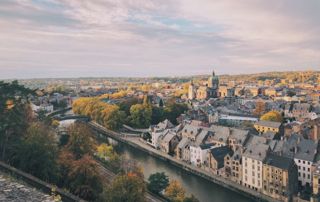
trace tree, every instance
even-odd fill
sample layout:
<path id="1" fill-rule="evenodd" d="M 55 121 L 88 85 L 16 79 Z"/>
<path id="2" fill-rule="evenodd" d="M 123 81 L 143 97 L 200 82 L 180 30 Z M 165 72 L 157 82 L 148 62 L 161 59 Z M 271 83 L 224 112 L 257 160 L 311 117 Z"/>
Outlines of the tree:
<path id="1" fill-rule="evenodd" d="M 140 176 L 130 172 L 129 173 L 120 175 L 115 178 L 112 183 L 107 192 L 106 196 L 110 202 L 145 202 L 144 197 L 146 190 L 146 188 L 144 180 Z"/>
<path id="2" fill-rule="evenodd" d="M 168 101 L 165 108 L 164 109 L 164 115 L 165 119 L 171 120 L 170 121 L 171 123 L 176 124 L 177 124 L 177 119 L 181 114 L 186 112 L 188 110 L 188 106 L 185 104 L 180 104 L 175 102 L 175 100 L 172 100 Z"/>
<path id="3" fill-rule="evenodd" d="M 150 175 L 148 181 L 149 181 L 148 185 L 148 189 L 153 192 L 155 193 L 159 193 L 165 189 L 169 184 L 169 179 L 167 175 L 166 176 L 164 172 L 159 173 L 158 171 L 157 173 Z"/>
<path id="4" fill-rule="evenodd" d="M 261 116 L 265 111 L 265 102 L 264 102 L 260 100 L 261 101 L 257 101 L 256 103 L 256 107 L 254 111 L 253 110 L 253 114 L 257 116 Z"/>
<path id="5" fill-rule="evenodd" d="M 152 113 L 152 109 L 150 105 L 136 104 L 137 105 L 132 105 L 130 109 L 130 121 L 133 126 L 141 128 L 145 128 L 150 126 Z"/>
<path id="6" fill-rule="evenodd" d="M 11 160 L 7 157 L 11 155 L 10 153 L 15 151 L 14 146 L 19 143 L 21 136 L 28 126 L 29 122 L 33 118 L 30 106 L 28 102 L 28 96 L 34 94 L 33 90 L 28 89 L 21 85 L 20 86 L 16 80 L 11 83 L 7 83 L 0 81 L 0 159 L 8 161 Z"/>
<path id="7" fill-rule="evenodd" d="M 171 201 L 176 202 L 182 202 L 184 200 L 185 196 L 185 191 L 184 189 L 178 181 L 174 180 L 172 180 L 169 185 L 165 190 L 165 196 L 171 200 Z"/>
<path id="8" fill-rule="evenodd" d="M 259 119 L 266 121 L 281 122 L 283 121 L 283 118 L 281 114 L 277 111 L 273 110 L 274 111 L 270 111 L 261 116 L 261 118 Z"/>
<path id="9" fill-rule="evenodd" d="M 93 155 L 93 154 L 95 150 L 95 143 L 92 137 L 93 137 L 93 133 L 91 129 L 86 125 L 82 123 L 75 123 L 68 128 L 68 134 L 70 135 L 68 143 L 66 146 L 67 150 L 68 150 L 73 153 L 76 159 L 80 159 L 82 156 L 86 154 Z"/>
<path id="10" fill-rule="evenodd" d="M 73 193 L 86 200 L 91 201 L 95 200 L 103 190 L 103 184 L 102 186 L 101 176 L 99 175 L 98 166 L 96 162 L 92 159 L 92 157 L 86 154 L 80 159 L 76 160 L 72 162 L 72 166 L 68 175 L 68 178 L 69 186 L 68 186 Z"/>
<path id="11" fill-rule="evenodd" d="M 198 199 L 193 195 L 192 195 L 189 197 L 184 198 L 183 202 L 200 202 L 199 199 Z"/>
<path id="12" fill-rule="evenodd" d="M 14 156 L 15 161 L 15 165 L 19 168 L 37 177 L 46 181 L 53 182 L 57 180 L 58 169 L 58 165 L 56 161 L 58 154 L 58 148 L 55 140 L 54 133 L 47 127 L 39 123 L 33 123 L 27 130 L 26 134 L 16 152 L 17 152 Z"/>

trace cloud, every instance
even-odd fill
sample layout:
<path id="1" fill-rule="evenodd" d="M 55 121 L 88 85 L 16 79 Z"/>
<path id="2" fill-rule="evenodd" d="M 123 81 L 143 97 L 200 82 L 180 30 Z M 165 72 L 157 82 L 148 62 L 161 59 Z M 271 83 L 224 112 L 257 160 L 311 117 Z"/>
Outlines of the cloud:
<path id="1" fill-rule="evenodd" d="M 201 0 L 197 1 L 189 0 L 165 0 L 161 1 L 153 0 L 44 0 L 2 0 L 0 4 L 0 44 L 0 69 L 3 73 L 1 77 L 26 76 L 23 72 L 29 71 L 28 77 L 33 75 L 45 77 L 56 76 L 65 76 L 61 70 L 65 69 L 69 76 L 104 75 L 122 76 L 177 75 L 200 74 L 211 72 L 212 67 L 219 73 L 232 73 L 253 72 L 270 70 L 320 68 L 320 12 L 320 4 L 318 0 L 301 1 L 297 0 L 239 0 L 235 1 L 227 0 Z"/>

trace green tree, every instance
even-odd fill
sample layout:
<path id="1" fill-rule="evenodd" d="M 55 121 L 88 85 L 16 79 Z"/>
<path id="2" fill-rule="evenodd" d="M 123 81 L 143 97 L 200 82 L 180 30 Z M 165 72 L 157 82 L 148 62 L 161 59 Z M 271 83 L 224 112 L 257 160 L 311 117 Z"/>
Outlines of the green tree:
<path id="1" fill-rule="evenodd" d="M 185 104 L 176 103 L 175 100 L 172 100 L 168 101 L 165 108 L 164 109 L 164 114 L 166 119 L 170 120 L 171 123 L 176 124 L 177 124 L 177 119 L 181 114 L 186 112 L 188 110 L 188 106 Z"/>
<path id="2" fill-rule="evenodd" d="M 145 128 L 150 126 L 152 113 L 152 109 L 150 105 L 137 104 L 130 107 L 130 121 L 133 126 L 141 128 Z"/>
<path id="3" fill-rule="evenodd" d="M 46 126 L 39 123 L 33 123 L 28 129 L 20 145 L 17 149 L 16 154 L 14 157 L 15 161 L 15 165 L 19 168 L 25 171 L 46 181 L 53 182 L 57 181 L 58 167 L 56 160 L 58 156 L 58 148 L 55 139 L 55 134 Z"/>
<path id="4" fill-rule="evenodd" d="M 28 102 L 28 96 L 35 93 L 21 85 L 19 85 L 17 81 L 11 83 L 7 83 L 0 81 L 0 159 L 7 161 L 10 161 L 10 157 L 11 153 L 15 151 L 14 146 L 18 144 L 20 140 L 22 135 L 28 126 L 29 123 L 32 118 L 32 114 L 30 106 Z"/>
<path id="5" fill-rule="evenodd" d="M 149 183 L 148 184 L 148 189 L 153 192 L 155 193 L 159 193 L 165 189 L 169 184 L 169 179 L 167 175 L 166 176 L 164 172 L 159 173 L 158 171 L 157 173 L 150 175 L 148 179 Z"/>

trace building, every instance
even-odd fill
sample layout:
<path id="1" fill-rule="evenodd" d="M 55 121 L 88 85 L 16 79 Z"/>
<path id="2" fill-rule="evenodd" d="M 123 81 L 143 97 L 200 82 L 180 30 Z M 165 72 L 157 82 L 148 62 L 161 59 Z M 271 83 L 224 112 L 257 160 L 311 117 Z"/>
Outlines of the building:
<path id="1" fill-rule="evenodd" d="M 230 88 L 230 87 L 224 85 L 220 85 L 219 88 L 219 97 L 231 97 L 235 95 L 235 90 L 234 88 Z"/>
<path id="2" fill-rule="evenodd" d="M 241 161 L 242 155 L 240 150 L 236 150 L 233 154 L 227 154 L 224 159 L 224 173 L 225 177 L 239 184 L 242 184 L 242 165 Z"/>
<path id="3" fill-rule="evenodd" d="M 195 98 L 199 100 L 205 100 L 210 98 L 214 98 L 218 97 L 219 91 L 218 92 L 219 86 L 219 79 L 217 75 L 216 77 L 214 70 L 212 74 L 210 77 L 209 77 L 206 85 L 196 88 L 192 81 L 191 83 L 188 90 L 188 99 L 191 100 Z"/>
<path id="4" fill-rule="evenodd" d="M 299 184 L 303 186 L 311 186 L 312 184 L 312 172 L 311 168 L 313 163 L 314 163 L 315 157 L 317 153 L 317 145 L 314 141 L 301 138 L 300 139 L 296 147 L 294 148 L 295 150 L 294 160 L 298 167 L 298 176 Z"/>
<path id="5" fill-rule="evenodd" d="M 281 156 L 275 154 L 269 153 L 266 158 L 263 164 L 263 187 L 262 192 L 267 195 L 273 198 L 283 201 L 291 201 L 292 196 L 297 193 L 298 186 L 297 177 L 298 176 L 297 167 L 294 162 L 292 158 Z"/>
<path id="6" fill-rule="evenodd" d="M 227 146 L 223 146 L 221 147 L 217 147 L 210 150 L 209 155 L 209 167 L 210 171 L 217 175 L 223 175 L 224 169 L 224 160 L 227 155 L 231 156 L 233 155 L 233 151 Z"/>
<path id="7" fill-rule="evenodd" d="M 263 169 L 263 162 L 267 154 L 270 150 L 269 145 L 268 145 L 264 142 L 264 138 L 260 137 L 256 137 L 254 136 L 251 140 L 242 156 L 242 184 L 246 187 L 253 189 L 257 191 L 261 191 L 262 187 L 262 183 L 263 177 L 262 179 Z"/>
<path id="8" fill-rule="evenodd" d="M 266 121 L 261 120 L 259 121 L 254 124 L 254 128 L 260 133 L 264 133 L 269 131 L 271 132 L 278 133 L 280 132 L 280 128 L 281 124 L 280 122 Z"/>
<path id="9" fill-rule="evenodd" d="M 160 150 L 168 154 L 170 154 L 174 153 L 174 151 L 179 142 L 179 139 L 175 132 L 170 130 L 166 130 L 166 131 L 163 135 L 159 142 L 160 142 Z"/>
<path id="10" fill-rule="evenodd" d="M 196 97 L 196 91 L 193 81 L 191 81 L 191 82 L 188 89 L 188 99 L 191 100 L 195 99 Z"/>
<path id="11" fill-rule="evenodd" d="M 190 162 L 191 164 L 196 166 L 201 167 L 202 165 L 206 167 L 208 166 L 208 155 L 207 155 L 210 148 L 214 147 L 214 144 L 202 144 L 198 146 L 192 145 L 190 147 Z"/>
<path id="12" fill-rule="evenodd" d="M 175 153 L 176 154 L 176 158 L 182 160 L 186 162 L 190 162 L 190 145 L 191 143 L 189 139 L 185 137 L 183 138 L 182 138 L 178 145 L 177 145 Z"/>
<path id="13" fill-rule="evenodd" d="M 304 186 L 308 186 L 309 188 L 312 184 L 312 166 L 314 162 L 315 158 L 317 154 L 317 150 L 318 144 L 311 140 L 307 139 L 305 139 L 298 135 L 294 134 L 289 137 L 284 139 L 284 143 L 283 145 L 282 152 L 281 150 L 282 155 L 287 156 L 294 159 L 295 164 L 298 166 L 298 181 L 299 185 Z"/>
<path id="14" fill-rule="evenodd" d="M 315 196 L 319 196 L 320 190 L 320 163 L 318 162 L 312 166 L 312 188 L 313 188 L 312 192 Z"/>

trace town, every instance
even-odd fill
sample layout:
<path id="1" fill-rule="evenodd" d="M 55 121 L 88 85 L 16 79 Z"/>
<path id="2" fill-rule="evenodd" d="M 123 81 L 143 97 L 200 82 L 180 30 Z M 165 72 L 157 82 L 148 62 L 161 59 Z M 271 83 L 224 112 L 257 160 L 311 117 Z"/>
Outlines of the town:
<path id="1" fill-rule="evenodd" d="M 155 83 L 152 79 L 134 79 L 128 82 L 126 87 L 120 82 L 114 81 L 113 85 L 104 85 L 110 82 L 102 79 L 87 81 L 85 85 L 73 84 L 78 88 L 72 88 L 58 83 L 56 87 L 48 86 L 56 91 L 49 96 L 39 96 L 33 102 L 33 111 L 38 112 L 52 113 L 57 108 L 72 107 L 75 114 L 88 116 L 97 123 L 107 128 L 139 139 L 138 144 L 144 144 L 191 166 L 202 169 L 214 176 L 220 176 L 224 179 L 253 190 L 280 201 L 291 201 L 297 198 L 306 200 L 317 199 L 320 188 L 320 165 L 318 141 L 320 137 L 320 73 L 312 71 L 302 72 L 267 73 L 259 75 L 218 76 L 214 72 L 208 77 L 204 76 L 185 78 L 165 79 L 157 78 Z M 103 114 L 98 110 L 99 106 L 110 107 L 112 117 Z"/>

